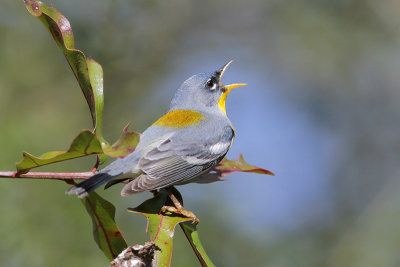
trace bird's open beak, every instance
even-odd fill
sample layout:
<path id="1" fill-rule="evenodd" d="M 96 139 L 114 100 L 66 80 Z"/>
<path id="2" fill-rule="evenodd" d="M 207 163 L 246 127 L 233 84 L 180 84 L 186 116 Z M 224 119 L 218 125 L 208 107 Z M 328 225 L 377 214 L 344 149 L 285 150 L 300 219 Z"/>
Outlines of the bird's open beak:
<path id="1" fill-rule="evenodd" d="M 219 73 L 219 78 L 221 79 L 224 73 L 228 67 L 232 64 L 233 60 L 231 60 L 228 62 L 219 69 L 218 68 L 217 73 Z M 232 84 L 224 86 L 222 86 L 226 89 L 226 93 L 229 93 L 232 89 L 246 85 L 248 84 L 242 83 L 238 83 L 236 84 Z"/>
<path id="2" fill-rule="evenodd" d="M 219 78 L 220 80 L 226 70 L 233 61 L 234 60 L 231 60 L 228 62 L 219 69 L 217 71 L 219 74 Z"/>
<path id="3" fill-rule="evenodd" d="M 248 84 L 242 83 L 238 83 L 236 84 L 232 84 L 224 86 L 223 86 L 226 90 L 225 89 L 224 96 L 226 92 L 226 96 L 232 89 L 246 85 Z M 231 60 L 228 62 L 219 69 L 218 68 L 217 73 L 219 73 L 219 77 L 221 80 L 221 78 L 228 67 L 232 64 L 233 60 Z"/>
<path id="4" fill-rule="evenodd" d="M 228 90 L 225 91 L 228 91 L 228 94 L 232 89 L 247 85 L 246 83 L 236 83 L 234 84 L 227 85 L 223 86 Z"/>
<path id="5" fill-rule="evenodd" d="M 220 98 L 218 104 L 222 111 L 226 114 L 225 103 L 227 96 L 230 92 L 232 89 L 246 85 L 248 85 L 244 83 L 234 83 L 236 84 L 232 84 L 223 86 L 223 93 Z M 220 80 L 226 70 L 230 65 L 233 61 L 234 60 L 231 60 L 220 68 L 220 69 L 217 70 L 217 73 L 219 73 L 219 78 Z"/>

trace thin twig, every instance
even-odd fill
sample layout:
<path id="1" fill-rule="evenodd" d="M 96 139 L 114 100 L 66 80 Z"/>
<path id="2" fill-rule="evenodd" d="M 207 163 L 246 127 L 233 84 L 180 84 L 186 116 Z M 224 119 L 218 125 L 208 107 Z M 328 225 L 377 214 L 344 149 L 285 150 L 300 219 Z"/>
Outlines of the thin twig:
<path id="1" fill-rule="evenodd" d="M 96 160 L 96 162 L 91 172 L 94 172 L 92 173 L 96 172 L 100 164 L 100 157 L 101 156 L 97 155 Z"/>
<path id="2" fill-rule="evenodd" d="M 18 179 L 19 178 L 40 179 L 55 179 L 60 180 L 81 179 L 87 179 L 91 177 L 95 173 L 91 172 L 30 172 L 23 174 L 18 174 L 17 172 L 7 171 L 0 171 L 0 178 L 14 178 Z"/>

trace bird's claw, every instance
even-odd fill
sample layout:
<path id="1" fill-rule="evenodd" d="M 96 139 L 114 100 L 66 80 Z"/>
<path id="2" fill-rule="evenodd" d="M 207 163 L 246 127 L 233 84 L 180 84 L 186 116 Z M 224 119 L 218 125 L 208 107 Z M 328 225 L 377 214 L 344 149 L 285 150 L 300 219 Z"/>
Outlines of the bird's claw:
<path id="1" fill-rule="evenodd" d="M 181 215 L 188 218 L 191 218 L 194 224 L 195 222 L 196 226 L 199 222 L 199 220 L 192 211 L 188 211 L 182 208 L 178 208 L 171 206 L 164 206 L 161 208 L 161 212 L 164 213 L 169 212 Z"/>

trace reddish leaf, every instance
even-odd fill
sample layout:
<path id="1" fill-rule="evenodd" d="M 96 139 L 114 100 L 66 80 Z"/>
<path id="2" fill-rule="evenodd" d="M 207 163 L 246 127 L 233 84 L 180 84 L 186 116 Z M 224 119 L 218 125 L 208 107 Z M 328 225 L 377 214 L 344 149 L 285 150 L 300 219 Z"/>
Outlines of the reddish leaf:
<path id="1" fill-rule="evenodd" d="M 191 183 L 196 183 L 203 184 L 215 182 L 220 181 L 226 180 L 221 178 L 225 176 L 235 172 L 248 172 L 257 173 L 261 174 L 274 175 L 271 171 L 251 165 L 245 162 L 242 153 L 238 160 L 229 160 L 225 158 L 216 166 L 212 168 L 207 172 L 188 181 L 182 183 L 180 184 Z"/>
<path id="2" fill-rule="evenodd" d="M 129 124 L 123 129 L 123 133 L 121 138 L 115 143 L 111 146 L 107 146 L 103 147 L 104 153 L 109 156 L 115 158 L 122 158 L 126 156 L 134 151 L 139 141 L 140 137 L 140 133 L 133 131 L 128 131 Z"/>
<path id="3" fill-rule="evenodd" d="M 249 164 L 245 162 L 242 154 L 241 153 L 238 160 L 229 160 L 225 158 L 216 166 L 212 169 L 214 171 L 218 173 L 219 177 L 223 177 L 229 174 L 236 172 L 249 172 L 262 174 L 273 175 L 275 174 L 270 171 L 259 167 L 257 167 Z"/>

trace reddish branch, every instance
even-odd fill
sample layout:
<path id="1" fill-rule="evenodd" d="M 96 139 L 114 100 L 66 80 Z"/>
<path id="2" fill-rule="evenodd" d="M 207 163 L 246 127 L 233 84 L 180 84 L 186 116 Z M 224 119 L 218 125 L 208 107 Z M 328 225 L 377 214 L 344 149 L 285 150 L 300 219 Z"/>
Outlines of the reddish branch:
<path id="1" fill-rule="evenodd" d="M 17 173 L 19 172 L 5 171 L 0 171 L 0 178 L 19 178 L 40 179 L 53 179 L 60 180 L 81 179 L 86 179 L 90 178 L 93 174 L 93 172 L 30 172 L 23 174 Z"/>

